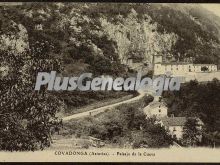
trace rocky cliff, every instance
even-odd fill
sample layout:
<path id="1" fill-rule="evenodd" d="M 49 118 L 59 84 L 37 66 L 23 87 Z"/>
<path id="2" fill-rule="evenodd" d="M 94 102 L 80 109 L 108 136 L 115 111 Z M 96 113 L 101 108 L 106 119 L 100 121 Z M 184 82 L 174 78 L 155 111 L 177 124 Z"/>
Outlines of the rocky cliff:
<path id="1" fill-rule="evenodd" d="M 137 18 L 137 13 L 133 8 L 126 18 L 121 15 L 117 16 L 119 20 L 114 24 L 109 22 L 105 19 L 100 19 L 105 32 L 109 35 L 111 39 L 117 42 L 118 49 L 118 53 L 122 62 L 127 63 L 128 58 L 141 58 L 142 63 L 152 64 L 154 55 L 163 55 L 172 56 L 171 49 L 175 44 L 179 36 L 174 33 L 168 33 L 164 32 L 162 33 L 157 31 L 157 23 L 152 23 L 152 18 L 147 14 L 141 19 Z"/>

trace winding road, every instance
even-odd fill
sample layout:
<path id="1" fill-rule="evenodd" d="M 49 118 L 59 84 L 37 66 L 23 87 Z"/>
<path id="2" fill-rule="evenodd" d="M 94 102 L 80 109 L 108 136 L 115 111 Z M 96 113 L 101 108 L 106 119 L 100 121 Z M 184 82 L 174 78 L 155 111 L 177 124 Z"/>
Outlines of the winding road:
<path id="1" fill-rule="evenodd" d="M 88 111 L 76 114 L 75 114 L 68 116 L 62 118 L 63 122 L 68 121 L 72 119 L 76 119 L 92 115 L 95 115 L 105 111 L 105 110 L 113 108 L 122 104 L 135 102 L 136 101 L 142 98 L 146 95 L 146 93 L 142 91 L 138 91 L 139 95 L 130 99 L 120 102 L 112 104 L 98 108 Z"/>

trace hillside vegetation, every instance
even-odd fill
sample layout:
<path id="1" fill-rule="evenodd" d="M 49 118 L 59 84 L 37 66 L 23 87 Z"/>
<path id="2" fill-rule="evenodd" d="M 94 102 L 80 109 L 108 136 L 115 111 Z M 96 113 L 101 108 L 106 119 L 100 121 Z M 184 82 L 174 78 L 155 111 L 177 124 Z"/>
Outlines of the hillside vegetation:
<path id="1" fill-rule="evenodd" d="M 219 80 L 215 79 L 213 81 L 206 83 L 201 84 L 196 81 L 191 81 L 188 83 L 184 84 L 179 92 L 164 92 L 163 96 L 168 105 L 169 109 L 169 115 L 173 114 L 176 116 L 197 117 L 201 119 L 204 123 L 205 127 L 204 131 L 207 133 L 211 133 L 216 132 L 217 134 L 220 130 L 220 119 L 219 121 L 220 113 L 220 105 L 219 101 L 220 95 L 219 90 L 220 92 L 220 84 Z M 217 138 L 220 139 L 219 135 Z"/>

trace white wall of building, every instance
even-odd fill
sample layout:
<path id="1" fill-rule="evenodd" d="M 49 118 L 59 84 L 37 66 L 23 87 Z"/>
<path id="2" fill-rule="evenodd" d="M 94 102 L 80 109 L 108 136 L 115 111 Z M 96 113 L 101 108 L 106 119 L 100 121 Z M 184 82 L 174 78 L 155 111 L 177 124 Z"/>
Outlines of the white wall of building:
<path id="1" fill-rule="evenodd" d="M 154 56 L 154 63 L 161 63 L 162 61 L 162 56 Z"/>
<path id="2" fill-rule="evenodd" d="M 168 113 L 168 108 L 164 104 L 157 101 L 155 101 L 151 103 L 143 109 L 143 110 L 147 117 L 154 117 L 158 118 L 167 117 Z"/>
<path id="3" fill-rule="evenodd" d="M 176 137 L 178 140 L 182 138 L 183 136 L 183 126 L 169 126 L 168 130 L 169 134 L 173 137 Z"/>
<path id="4" fill-rule="evenodd" d="M 200 73 L 204 73 L 201 70 L 202 67 L 205 66 L 208 68 L 208 72 L 216 72 L 217 70 L 217 65 L 211 64 L 206 64 L 208 65 L 203 64 L 199 65 L 200 64 L 193 65 L 195 64 L 170 64 L 156 63 L 154 67 L 154 75 L 166 74 L 164 73 L 169 72 L 170 72 L 174 75 L 183 75 L 193 73 L 199 72 Z"/>
<path id="5" fill-rule="evenodd" d="M 150 114 L 151 116 L 162 117 L 166 117 L 168 112 L 167 109 L 167 107 L 163 106 L 159 107 L 156 107 L 150 110 Z"/>
<path id="6" fill-rule="evenodd" d="M 179 141 L 183 136 L 183 126 L 166 126 L 162 123 L 164 122 L 160 121 L 156 122 L 161 125 L 162 128 L 164 126 L 164 127 L 172 137 L 176 137 Z"/>

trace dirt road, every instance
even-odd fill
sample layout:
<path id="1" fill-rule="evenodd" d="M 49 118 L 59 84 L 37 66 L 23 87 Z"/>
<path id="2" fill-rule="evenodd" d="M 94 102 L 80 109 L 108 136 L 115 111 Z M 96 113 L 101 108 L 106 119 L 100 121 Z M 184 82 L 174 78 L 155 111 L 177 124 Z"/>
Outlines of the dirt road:
<path id="1" fill-rule="evenodd" d="M 123 104 L 127 103 L 131 103 L 144 97 L 147 94 L 144 92 L 139 92 L 139 95 L 128 100 L 127 100 L 120 102 L 109 105 L 94 109 L 89 111 L 76 114 L 65 117 L 62 118 L 63 122 L 73 119 L 75 119 L 88 116 L 93 115 L 95 115 L 105 111 L 106 109 L 110 109 L 120 105 Z"/>

